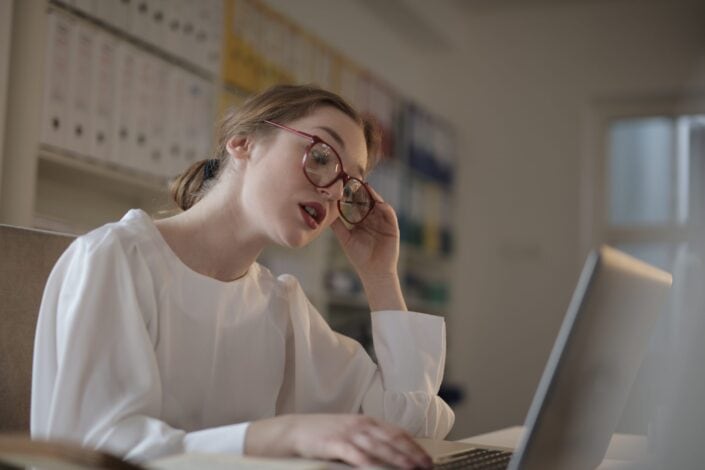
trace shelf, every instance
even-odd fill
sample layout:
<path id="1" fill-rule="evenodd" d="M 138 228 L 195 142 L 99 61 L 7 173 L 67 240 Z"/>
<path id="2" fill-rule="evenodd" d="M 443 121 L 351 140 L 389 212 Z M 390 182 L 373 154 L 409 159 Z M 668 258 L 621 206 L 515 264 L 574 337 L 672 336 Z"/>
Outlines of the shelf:
<path id="1" fill-rule="evenodd" d="M 166 179 L 139 173 L 58 149 L 41 146 L 38 156 L 33 209 L 33 225 L 78 234 L 119 219 L 131 208 L 141 208 L 155 217 L 160 218 L 176 213 L 176 207 L 169 197 Z"/>
<path id="2" fill-rule="evenodd" d="M 103 190 L 128 196 L 155 197 L 162 197 L 168 193 L 168 179 L 121 167 L 112 163 L 101 161 L 62 149 L 42 144 L 39 151 L 39 172 L 59 177 L 71 174 L 82 178 L 75 182 L 81 185 L 91 184 L 83 177 L 90 177 L 94 182 L 98 182 Z"/>

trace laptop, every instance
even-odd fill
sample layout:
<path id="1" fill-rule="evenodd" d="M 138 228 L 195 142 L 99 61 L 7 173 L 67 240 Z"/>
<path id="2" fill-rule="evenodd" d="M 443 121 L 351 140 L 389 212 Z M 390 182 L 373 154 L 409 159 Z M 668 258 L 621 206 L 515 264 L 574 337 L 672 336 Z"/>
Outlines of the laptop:
<path id="1" fill-rule="evenodd" d="M 608 246 L 603 246 L 589 254 L 527 415 L 523 437 L 516 449 L 486 448 L 463 443 L 420 439 L 419 443 L 432 455 L 436 468 L 510 469 L 515 470 L 553 469 L 592 470 L 600 465 L 619 420 L 649 341 L 656 319 L 666 306 L 672 279 L 670 274 Z"/>

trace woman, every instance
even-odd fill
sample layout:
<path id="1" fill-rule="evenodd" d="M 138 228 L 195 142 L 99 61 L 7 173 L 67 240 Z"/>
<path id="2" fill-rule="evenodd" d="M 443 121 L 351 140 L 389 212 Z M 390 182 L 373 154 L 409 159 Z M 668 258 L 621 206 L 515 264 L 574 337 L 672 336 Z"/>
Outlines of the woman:
<path id="1" fill-rule="evenodd" d="M 431 461 L 409 436 L 444 437 L 453 425 L 453 412 L 436 394 L 442 378 L 445 353 L 445 329 L 442 318 L 407 311 L 397 273 L 399 234 L 395 212 L 362 180 L 372 167 L 377 144 L 371 126 L 337 95 L 308 86 L 278 86 L 259 94 L 222 120 L 216 158 L 194 164 L 173 184 L 172 193 L 183 213 L 155 222 L 141 210 L 132 210 L 121 220 L 79 237 L 59 260 L 49 278 L 40 310 L 35 349 L 31 423 L 33 437 L 70 439 L 139 461 L 179 452 L 232 452 L 253 455 L 339 459 L 355 465 L 382 463 L 407 468 L 428 466 Z M 362 281 L 371 309 L 377 365 L 357 342 L 333 332 L 307 299 L 295 278 L 286 275 L 276 278 L 255 260 L 268 243 L 300 248 L 315 239 L 330 226 Z"/>

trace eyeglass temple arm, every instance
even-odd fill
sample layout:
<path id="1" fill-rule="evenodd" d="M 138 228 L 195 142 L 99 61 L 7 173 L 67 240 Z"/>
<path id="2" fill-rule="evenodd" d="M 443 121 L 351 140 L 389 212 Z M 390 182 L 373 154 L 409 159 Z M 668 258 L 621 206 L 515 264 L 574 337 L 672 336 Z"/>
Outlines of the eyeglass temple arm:
<path id="1" fill-rule="evenodd" d="M 272 121 L 266 120 L 264 120 L 264 122 L 279 128 L 293 133 L 310 141 L 315 141 L 314 136 L 297 130 L 281 124 Z"/>

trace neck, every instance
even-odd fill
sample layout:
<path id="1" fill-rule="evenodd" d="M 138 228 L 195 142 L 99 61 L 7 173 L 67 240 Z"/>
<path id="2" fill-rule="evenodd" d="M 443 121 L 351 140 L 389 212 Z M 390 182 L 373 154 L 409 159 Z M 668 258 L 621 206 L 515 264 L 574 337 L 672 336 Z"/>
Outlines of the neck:
<path id="1" fill-rule="evenodd" d="M 224 204 L 216 198 L 206 198 L 187 211 L 166 219 L 157 221 L 156 225 L 166 242 L 183 263 L 191 269 L 206 276 L 225 282 L 232 281 L 245 275 L 266 245 L 266 241 L 261 237 L 247 231 L 246 224 L 237 222 L 245 220 L 235 204 Z"/>

